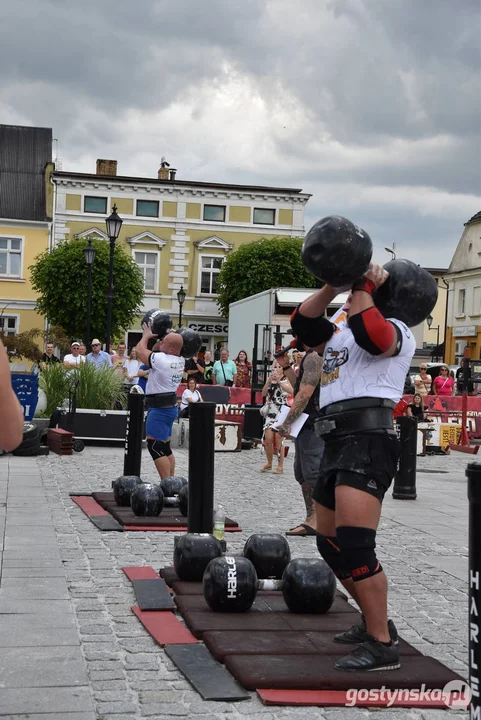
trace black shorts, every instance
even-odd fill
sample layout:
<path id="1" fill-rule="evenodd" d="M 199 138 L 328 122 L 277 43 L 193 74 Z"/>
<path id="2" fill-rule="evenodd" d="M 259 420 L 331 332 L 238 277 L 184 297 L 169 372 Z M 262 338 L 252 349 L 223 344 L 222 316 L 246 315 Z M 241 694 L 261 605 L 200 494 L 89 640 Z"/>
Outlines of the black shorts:
<path id="1" fill-rule="evenodd" d="M 387 433 L 368 433 L 348 435 L 339 439 L 326 440 L 322 459 L 319 479 L 313 493 L 314 500 L 329 509 L 335 510 L 335 486 L 340 485 L 347 485 L 371 494 L 381 502 L 393 479 L 396 471 L 400 452 L 399 440 L 395 434 Z"/>

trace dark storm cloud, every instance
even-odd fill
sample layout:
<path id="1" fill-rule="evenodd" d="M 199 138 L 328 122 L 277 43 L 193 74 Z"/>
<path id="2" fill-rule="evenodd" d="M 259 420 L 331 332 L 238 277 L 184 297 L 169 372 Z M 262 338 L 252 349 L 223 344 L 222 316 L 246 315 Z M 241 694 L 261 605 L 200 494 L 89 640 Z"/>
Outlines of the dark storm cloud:
<path id="1" fill-rule="evenodd" d="M 450 255 L 462 231 L 462 223 L 479 210 L 480 180 L 480 0 L 203 0 L 81 0 L 0 0 L 0 122 L 53 126 L 67 169 L 93 171 L 96 157 L 117 157 L 121 173 L 154 176 L 162 153 L 177 166 L 181 178 L 302 187 L 314 195 L 307 208 L 306 224 L 329 212 L 352 212 L 378 231 L 383 243 L 404 242 L 407 251 L 429 253 L 432 246 Z"/>

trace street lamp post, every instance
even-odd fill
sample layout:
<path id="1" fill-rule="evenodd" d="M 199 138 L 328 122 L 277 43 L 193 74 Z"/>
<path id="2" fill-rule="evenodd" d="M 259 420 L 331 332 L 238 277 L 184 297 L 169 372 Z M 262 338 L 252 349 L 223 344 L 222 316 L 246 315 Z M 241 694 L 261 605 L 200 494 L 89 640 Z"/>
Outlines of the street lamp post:
<path id="1" fill-rule="evenodd" d="M 183 285 L 181 285 L 181 287 L 177 293 L 177 297 L 179 306 L 179 328 L 181 327 L 182 323 L 182 310 L 184 302 L 185 302 L 186 294 L 185 290 L 183 289 Z"/>
<path id="2" fill-rule="evenodd" d="M 107 235 L 108 235 L 110 242 L 109 280 L 109 286 L 107 300 L 107 312 L 106 335 L 106 352 L 110 352 L 110 342 L 112 318 L 113 286 L 114 260 L 115 242 L 120 232 L 123 222 L 117 213 L 117 206 L 114 204 L 111 215 L 106 220 Z"/>
<path id="3" fill-rule="evenodd" d="M 439 325 L 434 328 L 430 327 L 432 326 L 433 319 L 434 318 L 430 315 L 426 318 L 426 320 L 429 330 L 435 330 L 437 331 L 436 352 L 436 362 L 440 361 L 439 360 L 438 354 L 439 350 L 439 335 L 440 327 Z"/>
<path id="4" fill-rule="evenodd" d="M 386 251 L 392 255 L 392 260 L 394 260 L 396 259 L 396 255 L 395 248 L 396 246 L 394 242 L 393 241 L 393 246 L 392 248 L 386 247 L 384 248 L 385 250 Z"/>
<path id="5" fill-rule="evenodd" d="M 87 313 L 86 328 L 85 344 L 88 349 L 90 342 L 90 325 L 91 303 L 91 292 L 92 272 L 92 268 L 95 258 L 96 250 L 92 245 L 92 241 L 89 237 L 88 241 L 88 245 L 84 247 L 83 252 L 88 271 L 87 286 Z"/>

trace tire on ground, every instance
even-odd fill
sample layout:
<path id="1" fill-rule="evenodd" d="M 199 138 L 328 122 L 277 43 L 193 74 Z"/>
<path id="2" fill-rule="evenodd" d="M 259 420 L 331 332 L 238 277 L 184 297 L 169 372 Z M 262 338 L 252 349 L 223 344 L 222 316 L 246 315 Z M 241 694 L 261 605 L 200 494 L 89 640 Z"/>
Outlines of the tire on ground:
<path id="1" fill-rule="evenodd" d="M 31 437 L 35 437 L 38 435 L 39 431 L 38 426 L 33 423 L 29 422 L 24 422 L 23 429 L 23 440 L 29 439 Z"/>

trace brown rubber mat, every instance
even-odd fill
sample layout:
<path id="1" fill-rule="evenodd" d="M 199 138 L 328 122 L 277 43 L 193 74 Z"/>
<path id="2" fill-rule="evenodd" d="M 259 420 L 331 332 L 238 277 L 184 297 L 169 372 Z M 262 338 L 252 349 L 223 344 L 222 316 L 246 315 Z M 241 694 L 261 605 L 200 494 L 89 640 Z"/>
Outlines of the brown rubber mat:
<path id="1" fill-rule="evenodd" d="M 203 595 L 203 589 L 202 582 L 188 582 L 179 580 L 174 568 L 171 566 L 159 569 L 159 575 L 164 579 L 168 586 L 172 588 L 176 595 Z"/>
<path id="2" fill-rule="evenodd" d="M 139 517 L 135 515 L 130 507 L 118 506 L 114 499 L 113 492 L 93 492 L 92 496 L 96 502 L 118 521 L 123 526 L 135 526 L 135 528 L 160 528 L 165 527 L 170 529 L 187 530 L 187 518 L 181 515 L 179 508 L 165 506 L 160 516 L 154 517 Z M 235 531 L 239 529 L 238 522 L 226 517 L 225 523 L 226 531 Z"/>
<path id="3" fill-rule="evenodd" d="M 203 641 L 217 660 L 224 662 L 227 655 L 311 655 L 320 654 L 343 656 L 353 647 L 333 642 L 333 632 L 308 632 L 302 633 L 291 631 L 256 632 L 254 636 L 241 631 L 212 631 L 203 634 Z M 399 646 L 401 655 L 421 655 L 419 651 L 404 641 L 400 639 Z"/>
<path id="4" fill-rule="evenodd" d="M 250 690 L 263 689 L 317 690 L 321 689 L 346 690 L 354 688 L 370 689 L 384 687 L 389 689 L 420 688 L 423 684 L 426 689 L 443 688 L 449 681 L 463 679 L 435 659 L 421 655 L 402 655 L 401 660 L 401 667 L 395 671 L 359 672 L 343 672 L 334 670 L 334 664 L 338 656 L 318 654 L 300 655 L 226 655 L 225 660 L 226 666 L 245 688 Z"/>
<path id="5" fill-rule="evenodd" d="M 160 574 L 176 594 L 174 601 L 186 624 L 195 638 L 202 640 L 217 662 L 223 662 L 232 675 L 248 690 L 257 690 L 264 703 L 285 705 L 345 706 L 353 689 L 371 690 L 383 687 L 392 690 L 433 689 L 440 693 L 446 684 L 454 680 L 465 684 L 464 679 L 435 659 L 423 655 L 415 648 L 403 640 L 398 640 L 402 667 L 393 671 L 345 673 L 335 669 L 336 659 L 349 653 L 354 646 L 334 643 L 333 635 L 360 621 L 360 614 L 347 600 L 346 595 L 338 592 L 331 611 L 322 615 L 306 615 L 289 612 L 279 591 L 267 594 L 259 592 L 251 609 L 244 613 L 214 613 L 208 607 L 203 597 L 201 583 L 191 583 L 179 581 L 172 566 L 160 570 Z M 393 700 L 393 706 L 412 707 L 441 707 L 438 700 L 413 698 L 409 697 Z M 386 706 L 387 701 L 382 700 L 377 705 Z"/>
<path id="6" fill-rule="evenodd" d="M 226 630 L 251 631 L 270 631 L 274 630 L 279 631 L 287 631 L 291 629 L 285 619 L 285 615 L 276 613 L 256 611 L 252 611 L 245 613 L 227 614 L 201 610 L 199 611 L 188 611 L 182 615 L 187 626 L 196 638 L 201 639 L 205 632 L 214 630 L 221 631 Z M 345 630 L 345 623 L 339 628 Z"/>
<path id="7" fill-rule="evenodd" d="M 255 601 L 250 611 L 257 610 L 264 612 L 273 612 L 291 615 L 279 590 L 277 595 L 258 593 Z M 191 611 L 200 611 L 211 612 L 202 594 L 181 595 L 177 594 L 174 601 L 182 614 Z M 336 598 L 328 614 L 339 613 L 353 615 L 354 617 L 345 621 L 347 625 L 352 624 L 358 620 L 359 616 L 358 611 L 341 598 Z M 313 615 L 310 615 L 304 616 L 312 619 Z"/>

